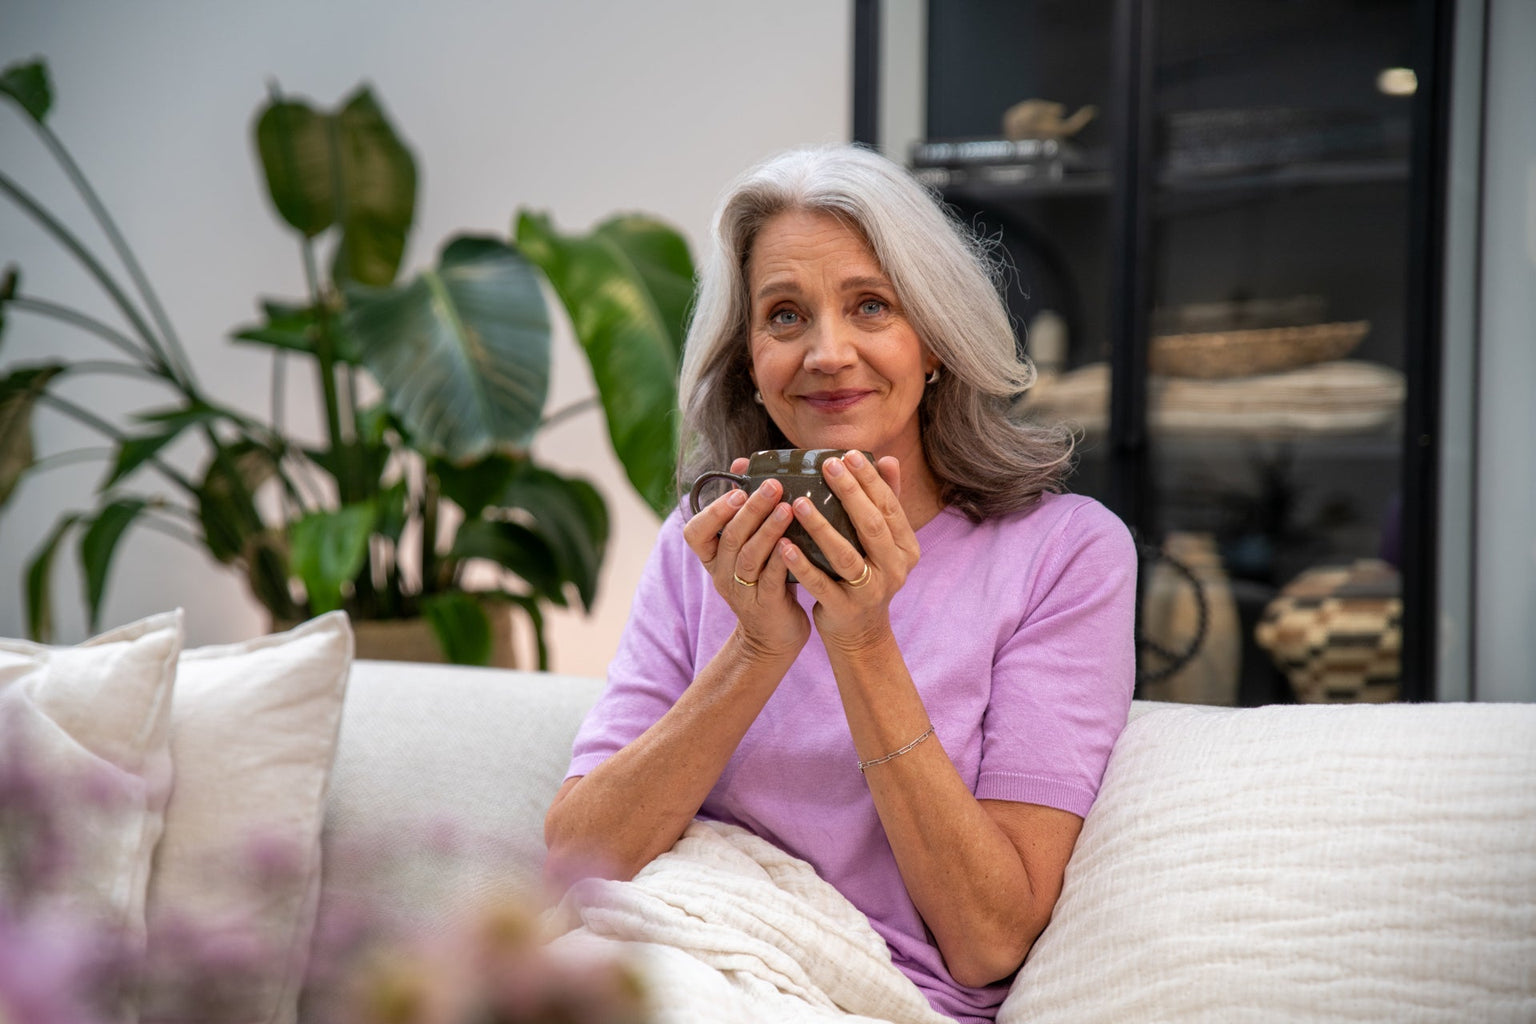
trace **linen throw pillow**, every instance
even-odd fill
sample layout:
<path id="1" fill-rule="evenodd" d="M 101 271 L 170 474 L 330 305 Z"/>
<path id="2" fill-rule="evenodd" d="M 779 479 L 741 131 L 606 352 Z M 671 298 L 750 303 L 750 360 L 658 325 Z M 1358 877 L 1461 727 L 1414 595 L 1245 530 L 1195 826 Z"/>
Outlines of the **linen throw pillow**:
<path id="1" fill-rule="evenodd" d="M 354 645 L 347 615 L 335 611 L 288 631 L 243 643 L 186 650 L 181 656 L 169 730 L 177 780 L 167 809 L 165 835 L 155 854 L 148 899 L 149 971 L 141 1002 L 142 1022 L 196 1021 L 200 1024 L 290 1024 L 295 1018 L 319 894 L 321 820 Z M 218 980 L 189 990 L 177 981 L 177 969 L 200 963 L 204 977 Z"/>
<path id="2" fill-rule="evenodd" d="M 1097 802 L 1084 824 L 1053 919 L 1022 969 L 998 1017 L 1000 1023 L 1165 1021 L 1532 1021 L 1536 1013 L 1536 705 L 1395 705 L 1285 706 L 1238 710 L 1168 707 L 1133 718 L 1114 749 Z"/>
<path id="3" fill-rule="evenodd" d="M 172 775 L 168 725 L 173 681 L 184 632 L 180 610 L 152 616 L 100 635 L 74 647 L 47 646 L 20 640 L 0 640 L 0 769 L 7 792 L 4 804 L 18 818 L 0 823 L 10 834 L 12 858 L 0 858 L 0 891 L 16 913 L 65 915 L 92 933 L 116 932 L 129 956 L 143 950 L 145 939 L 145 904 L 152 852 L 161 835 Z M 15 843 L 22 833 L 50 827 L 58 845 Z M 131 1004 L 115 1007 L 119 1019 L 132 1020 Z M 28 851 L 37 856 L 28 864 L 17 863 Z M 37 806 L 26 806 L 29 791 Z"/>

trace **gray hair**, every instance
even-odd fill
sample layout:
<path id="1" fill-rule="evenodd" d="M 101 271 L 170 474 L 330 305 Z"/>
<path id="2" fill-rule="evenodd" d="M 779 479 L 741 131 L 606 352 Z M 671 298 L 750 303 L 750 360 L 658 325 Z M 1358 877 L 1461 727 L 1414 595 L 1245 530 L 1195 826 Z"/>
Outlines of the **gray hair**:
<path id="1" fill-rule="evenodd" d="M 752 168 L 729 187 L 718 208 L 684 349 L 680 386 L 682 432 L 678 471 L 680 492 L 702 471 L 727 467 L 733 457 L 791 445 L 752 394 L 748 337 L 749 300 L 745 268 L 756 234 L 774 215 L 791 210 L 829 213 L 861 232 L 892 284 L 915 332 L 943 367 L 939 380 L 926 388 L 919 412 L 924 455 L 940 486 L 942 499 L 976 521 L 1031 507 L 1043 493 L 1060 490 L 1071 465 L 1073 437 L 1069 429 L 1032 424 L 1013 415 L 1018 400 L 1036 377 L 1032 364 L 1018 353 L 1010 320 L 996 284 L 993 263 L 984 243 L 944 210 L 934 197 L 902 168 L 872 151 L 850 145 L 792 150 Z"/>

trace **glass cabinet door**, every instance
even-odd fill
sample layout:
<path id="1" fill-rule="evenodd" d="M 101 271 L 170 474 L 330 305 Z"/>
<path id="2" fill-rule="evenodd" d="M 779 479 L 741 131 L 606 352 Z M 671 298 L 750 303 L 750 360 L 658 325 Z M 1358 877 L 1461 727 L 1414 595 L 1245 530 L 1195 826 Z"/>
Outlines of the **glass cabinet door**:
<path id="1" fill-rule="evenodd" d="M 1427 281 L 1423 197 L 1425 103 L 1413 65 L 1424 58 L 1440 0 L 855 0 L 858 36 L 898 7 L 911 24 L 920 7 L 923 111 L 917 138 L 893 153 L 998 248 L 1020 344 L 1041 375 L 1022 405 L 1024 415 L 1075 425 L 1081 439 L 1071 489 L 1101 499 L 1124 518 L 1142 546 L 1138 692 L 1141 697 L 1216 704 L 1400 699 L 1433 692 L 1403 693 L 1399 671 L 1405 601 L 1411 618 L 1432 604 L 1432 570 L 1417 531 L 1435 497 L 1411 468 L 1414 394 L 1424 390 L 1424 352 L 1439 341 L 1417 313 L 1416 290 Z M 854 69 L 867 99 L 884 75 Z"/>
<path id="2" fill-rule="evenodd" d="M 1144 531 L 1159 540 L 1168 559 L 1150 569 L 1142 600 L 1142 633 L 1176 647 L 1183 632 L 1184 579 L 1168 571 L 1169 558 L 1195 573 L 1203 584 L 1205 640 L 1189 665 L 1144 688 L 1147 696 L 1225 704 L 1287 700 L 1378 700 L 1398 697 L 1405 335 L 1414 4 L 1384 0 L 1159 0 L 1150 19 L 1153 170 L 1150 181 L 1146 401 L 1149 439 Z"/>

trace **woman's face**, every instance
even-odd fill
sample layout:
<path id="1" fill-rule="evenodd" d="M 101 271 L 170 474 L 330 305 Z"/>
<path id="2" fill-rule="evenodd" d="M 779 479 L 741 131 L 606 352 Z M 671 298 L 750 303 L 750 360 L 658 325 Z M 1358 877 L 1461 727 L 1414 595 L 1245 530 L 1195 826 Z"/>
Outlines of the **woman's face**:
<path id="1" fill-rule="evenodd" d="M 905 466 L 922 462 L 918 408 L 925 386 L 924 378 L 937 364 L 913 329 L 884 270 L 860 234 L 830 214 L 789 210 L 768 220 L 758 232 L 747 259 L 751 375 L 770 416 L 795 447 L 857 449 L 898 457 Z"/>

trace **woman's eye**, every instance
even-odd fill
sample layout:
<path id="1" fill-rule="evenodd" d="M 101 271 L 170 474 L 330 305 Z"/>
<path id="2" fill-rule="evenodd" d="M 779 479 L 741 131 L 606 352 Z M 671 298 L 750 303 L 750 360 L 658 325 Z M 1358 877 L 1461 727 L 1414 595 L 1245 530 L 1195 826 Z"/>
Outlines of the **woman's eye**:
<path id="1" fill-rule="evenodd" d="M 799 322 L 799 315 L 792 310 L 788 309 L 779 309 L 770 314 L 769 320 L 773 324 L 780 326 L 791 326 Z"/>
<path id="2" fill-rule="evenodd" d="M 883 301 L 875 299 L 867 299 L 860 303 L 859 309 L 864 315 L 873 316 L 881 314 L 886 310 L 887 306 Z"/>

